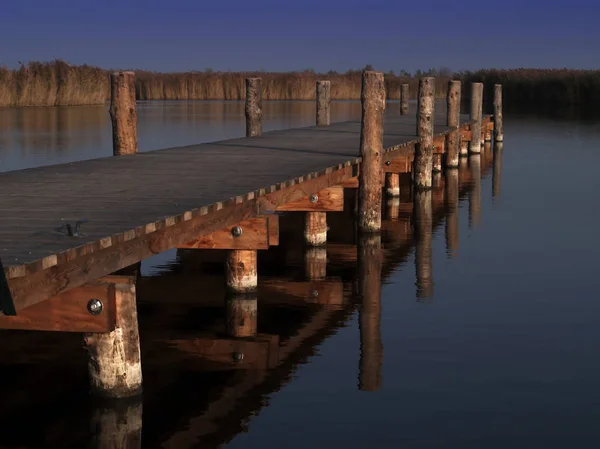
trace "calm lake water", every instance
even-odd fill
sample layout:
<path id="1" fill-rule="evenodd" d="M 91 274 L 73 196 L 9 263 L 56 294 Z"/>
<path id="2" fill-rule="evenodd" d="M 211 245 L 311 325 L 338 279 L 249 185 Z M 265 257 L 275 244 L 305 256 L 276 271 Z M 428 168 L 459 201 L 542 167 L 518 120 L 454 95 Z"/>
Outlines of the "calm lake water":
<path id="1" fill-rule="evenodd" d="M 600 303 L 595 282 L 600 261 L 597 212 L 600 121 L 571 121 L 506 115 L 504 145 L 494 161 L 489 158 L 465 160 L 459 178 L 467 175 L 457 213 L 434 212 L 431 242 L 431 282 L 424 288 L 415 254 L 422 255 L 424 238 L 416 250 L 412 242 L 410 211 L 386 211 L 383 263 L 367 258 L 357 265 L 352 210 L 329 215 L 331 229 L 324 280 L 318 254 L 302 249 L 302 215 L 282 216 L 281 245 L 259 255 L 258 332 L 279 339 L 279 352 L 265 344 L 242 366 L 200 354 L 194 342 L 224 339 L 223 252 L 169 252 L 144 263 L 138 285 L 139 315 L 145 387 L 143 399 L 120 405 L 95 401 L 88 395 L 87 367 L 80 335 L 4 331 L 0 353 L 2 448 L 82 447 L 157 448 L 329 448 L 396 447 L 411 448 L 520 448 L 597 447 L 600 443 L 600 361 Z M 0 169 L 5 170 L 111 155 L 110 125 L 106 107 L 0 109 Z M 139 132 L 141 151 L 243 136 L 243 104 L 235 102 L 140 103 Z M 309 102 L 266 103 L 264 130 L 313 125 L 315 104 Z M 360 118 L 360 103 L 333 103 L 333 121 Z M 115 416 L 128 416 L 128 435 L 115 433 Z M 442 190 L 433 192 L 434 209 L 440 210 Z"/>

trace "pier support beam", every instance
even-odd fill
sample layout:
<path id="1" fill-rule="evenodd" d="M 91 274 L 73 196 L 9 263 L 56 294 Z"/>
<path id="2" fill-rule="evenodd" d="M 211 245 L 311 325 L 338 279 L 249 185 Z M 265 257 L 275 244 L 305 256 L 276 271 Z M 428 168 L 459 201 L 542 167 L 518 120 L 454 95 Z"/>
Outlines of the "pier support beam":
<path id="1" fill-rule="evenodd" d="M 262 78 L 246 78 L 246 99 L 245 106 L 246 128 L 246 137 L 260 136 L 262 133 Z"/>
<path id="2" fill-rule="evenodd" d="M 113 285 L 116 291 L 115 300 L 116 325 L 113 331 L 106 333 L 88 333 L 84 334 L 85 347 L 89 355 L 89 361 L 88 365 L 91 383 L 92 392 L 101 396 L 116 398 L 130 397 L 140 394 L 142 390 L 142 374 L 136 300 L 136 292 L 133 280 L 129 279 L 130 283 L 125 283 L 127 278 L 119 277 L 119 281 Z"/>
<path id="3" fill-rule="evenodd" d="M 409 84 L 402 84 L 400 88 L 400 115 L 406 115 L 408 114 L 409 106 Z"/>
<path id="4" fill-rule="evenodd" d="M 434 153 L 432 157 L 432 171 L 435 175 L 435 173 L 440 173 L 442 170 L 442 154 L 440 153 Z"/>
<path id="5" fill-rule="evenodd" d="M 331 81 L 323 81 L 321 80 L 316 82 L 316 126 L 326 126 L 330 125 L 330 114 L 331 92 Z"/>
<path id="6" fill-rule="evenodd" d="M 227 298 L 226 303 L 226 329 L 227 335 L 237 338 L 248 338 L 257 336 L 257 327 L 258 303 L 256 295 L 235 295 Z"/>
<path id="7" fill-rule="evenodd" d="M 471 83 L 470 119 L 475 122 L 471 124 L 472 137 L 469 146 L 469 152 L 473 154 L 480 154 L 482 142 L 481 136 L 482 132 L 482 110 L 483 88 L 483 83 Z"/>
<path id="8" fill-rule="evenodd" d="M 257 250 L 233 250 L 228 253 L 226 264 L 226 283 L 229 291 L 235 293 L 245 293 L 254 292 L 257 287 Z"/>
<path id="9" fill-rule="evenodd" d="M 362 78 L 362 90 L 361 94 L 362 112 L 360 147 L 360 154 L 362 158 L 359 175 L 359 200 L 358 229 L 362 232 L 378 232 L 381 228 L 382 186 L 383 121 L 385 106 L 385 89 L 383 73 L 364 71 Z"/>
<path id="10" fill-rule="evenodd" d="M 381 386 L 381 379 L 383 359 L 383 347 L 381 333 L 381 273 L 382 267 L 381 236 L 377 234 L 364 234 L 359 236 L 357 257 L 358 267 L 357 281 L 358 287 L 358 293 L 361 303 L 359 315 L 360 341 L 359 389 L 365 391 L 377 391 Z"/>
<path id="11" fill-rule="evenodd" d="M 502 85 L 497 83 L 494 87 L 494 138 L 495 142 L 503 142 L 503 125 L 502 102 Z"/>
<path id="12" fill-rule="evenodd" d="M 135 89 L 135 76 L 134 72 L 127 71 L 125 72 L 115 72 L 111 74 L 111 100 L 109 112 L 111 118 L 113 138 L 113 156 L 131 155 L 136 154 L 138 150 L 137 131 L 137 119 Z"/>
<path id="13" fill-rule="evenodd" d="M 415 151 L 413 175 L 415 189 L 430 189 L 432 186 L 433 143 L 434 117 L 435 77 L 424 77 L 419 80 L 417 119 L 417 136 L 421 139 L 415 146 Z"/>
<path id="14" fill-rule="evenodd" d="M 306 244 L 310 246 L 320 246 L 325 244 L 327 240 L 327 233 L 328 229 L 327 222 L 327 216 L 326 212 L 307 212 L 305 215 L 305 224 L 304 235 Z"/>
<path id="15" fill-rule="evenodd" d="M 400 196 L 400 177 L 398 173 L 386 173 L 385 178 L 385 186 L 386 196 L 394 198 Z"/>
<path id="16" fill-rule="evenodd" d="M 451 131 L 447 134 L 446 151 L 446 157 L 445 164 L 447 168 L 457 168 L 459 164 L 459 139 L 460 114 L 461 92 L 461 82 L 457 80 L 452 80 L 448 82 L 447 105 L 447 127 L 456 127 L 456 131 Z"/>

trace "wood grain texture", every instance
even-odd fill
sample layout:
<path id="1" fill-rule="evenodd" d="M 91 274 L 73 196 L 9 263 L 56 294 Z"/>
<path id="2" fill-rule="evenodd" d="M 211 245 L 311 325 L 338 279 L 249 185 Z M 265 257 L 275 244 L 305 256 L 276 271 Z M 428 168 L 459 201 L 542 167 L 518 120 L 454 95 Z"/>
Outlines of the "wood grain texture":
<path id="1" fill-rule="evenodd" d="M 278 233 L 277 218 L 270 219 L 264 215 L 259 217 L 251 218 L 227 227 L 213 233 L 199 237 L 179 246 L 179 248 L 188 249 L 230 249 L 265 250 L 269 248 L 273 239 L 272 235 Z M 233 229 L 238 227 L 241 231 L 241 235 L 234 236 Z"/>
<path id="2" fill-rule="evenodd" d="M 260 136 L 262 133 L 262 78 L 246 78 L 246 99 L 245 106 L 246 128 L 246 137 L 251 137 Z"/>
<path id="3" fill-rule="evenodd" d="M 328 212 L 343 211 L 344 202 L 343 197 L 343 188 L 339 186 L 334 186 L 320 191 L 316 193 L 318 199 L 314 202 L 311 202 L 310 195 L 294 201 L 280 205 L 275 208 L 276 211 L 295 211 L 318 212 Z"/>
<path id="4" fill-rule="evenodd" d="M 318 80 L 316 84 L 316 126 L 329 126 L 331 121 L 330 118 L 331 90 L 331 81 Z"/>
<path id="5" fill-rule="evenodd" d="M 414 165 L 414 186 L 418 189 L 428 189 L 432 187 L 432 171 L 434 138 L 434 109 L 435 87 L 435 78 L 431 77 L 424 77 L 419 80 L 418 103 L 417 130 L 417 134 L 421 139 L 415 148 Z"/>
<path id="6" fill-rule="evenodd" d="M 137 118 L 135 88 L 135 72 L 116 72 L 111 74 L 111 100 L 109 112 L 111 118 L 113 138 L 113 152 L 114 156 L 131 155 L 136 154 L 138 150 L 137 127 Z"/>

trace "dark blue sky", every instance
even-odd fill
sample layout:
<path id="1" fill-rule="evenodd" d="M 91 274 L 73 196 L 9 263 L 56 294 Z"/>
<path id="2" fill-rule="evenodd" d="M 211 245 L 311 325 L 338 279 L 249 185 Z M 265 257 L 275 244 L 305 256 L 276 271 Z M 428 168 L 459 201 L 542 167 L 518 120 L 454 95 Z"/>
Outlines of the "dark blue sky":
<path id="1" fill-rule="evenodd" d="M 414 70 L 445 66 L 455 70 L 500 67 L 540 67 L 599 68 L 600 28 L 597 24 L 600 13 L 600 0 L 547 1 L 533 0 L 447 0 L 411 1 L 389 0 L 309 0 L 294 2 L 283 0 L 173 0 L 169 1 L 91 0 L 4 0 L 0 17 L 0 64 L 13 67 L 20 61 L 62 59 L 77 64 L 86 63 L 114 69 L 135 68 L 162 71 L 202 70 L 209 67 L 215 70 L 264 70 L 282 71 L 312 68 L 318 71 L 357 69 L 369 64 L 382 71 Z"/>

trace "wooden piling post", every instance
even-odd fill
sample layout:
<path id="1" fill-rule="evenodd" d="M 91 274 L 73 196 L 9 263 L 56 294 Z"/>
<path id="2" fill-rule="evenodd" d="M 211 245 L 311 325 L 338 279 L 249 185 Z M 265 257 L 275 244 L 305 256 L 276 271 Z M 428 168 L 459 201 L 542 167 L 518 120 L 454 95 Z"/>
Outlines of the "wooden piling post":
<path id="1" fill-rule="evenodd" d="M 435 175 L 435 173 L 440 173 L 442 170 L 442 154 L 440 153 L 434 153 L 432 156 L 432 171 Z"/>
<path id="2" fill-rule="evenodd" d="M 257 250 L 233 250 L 229 252 L 226 263 L 226 281 L 228 290 L 235 293 L 244 293 L 256 291 L 257 286 Z"/>
<path id="3" fill-rule="evenodd" d="M 424 77 L 419 80 L 417 119 L 417 134 L 420 140 L 415 146 L 415 150 L 413 176 L 415 189 L 430 189 L 432 186 L 433 143 L 434 119 L 435 77 Z"/>
<path id="4" fill-rule="evenodd" d="M 386 216 L 388 220 L 397 220 L 399 216 L 400 208 L 400 199 L 398 198 L 390 198 L 386 203 L 387 208 L 386 211 Z"/>
<path id="5" fill-rule="evenodd" d="M 237 338 L 247 338 L 256 336 L 257 332 L 257 305 L 258 303 L 256 295 L 234 295 L 226 298 L 226 329 L 227 335 Z"/>
<path id="6" fill-rule="evenodd" d="M 142 419 L 142 409 L 143 407 L 141 399 L 136 401 L 128 400 L 113 401 L 99 405 L 92 414 L 91 423 L 92 434 L 90 448 L 95 449 L 141 449 Z"/>
<path id="7" fill-rule="evenodd" d="M 400 88 L 400 115 L 404 115 L 408 114 L 409 106 L 409 84 L 402 84 Z"/>
<path id="8" fill-rule="evenodd" d="M 377 234 L 364 234 L 359 236 L 357 253 L 358 271 L 357 277 L 358 293 L 361 303 L 359 315 L 360 342 L 359 389 L 365 391 L 377 391 L 381 385 L 381 379 L 383 359 L 383 347 L 381 333 L 381 273 L 382 269 L 381 236 Z"/>
<path id="9" fill-rule="evenodd" d="M 262 133 L 262 78 L 246 78 L 246 99 L 245 106 L 246 128 L 246 137 L 260 136 Z"/>
<path id="10" fill-rule="evenodd" d="M 385 89 L 383 73 L 364 71 L 362 78 L 362 90 L 361 94 L 362 110 L 362 115 L 360 145 L 360 154 L 362 158 L 359 175 L 359 200 L 358 227 L 361 232 L 378 232 L 381 227 L 382 188 L 383 121 L 385 106 Z"/>
<path id="11" fill-rule="evenodd" d="M 385 180 L 385 190 L 388 197 L 400 197 L 400 178 L 398 173 L 386 173 Z"/>
<path id="12" fill-rule="evenodd" d="M 445 229 L 446 251 L 448 256 L 452 256 L 456 255 L 459 247 L 459 216 L 458 212 L 459 200 L 459 170 L 455 169 L 446 171 L 445 190 L 445 199 L 447 212 L 446 217 Z"/>
<path id="13" fill-rule="evenodd" d="M 416 292 L 417 298 L 427 298 L 433 296 L 432 259 L 432 232 L 433 228 L 432 211 L 432 190 L 418 190 L 414 192 L 414 204 L 415 242 Z"/>
<path id="14" fill-rule="evenodd" d="M 304 232 L 305 242 L 310 246 L 320 246 L 325 244 L 327 240 L 327 233 L 328 229 L 327 222 L 327 216 L 326 212 L 307 212 L 305 215 L 305 228 Z"/>
<path id="15" fill-rule="evenodd" d="M 113 156 L 131 155 L 136 154 L 138 150 L 137 131 L 137 119 L 135 89 L 135 73 L 130 71 L 123 72 L 115 72 L 111 74 L 111 100 L 109 112 L 111 118 L 113 139 Z"/>
<path id="16" fill-rule="evenodd" d="M 113 331 L 106 333 L 84 333 L 84 343 L 89 356 L 88 366 L 92 392 L 101 396 L 115 398 L 131 397 L 140 394 L 142 390 L 142 374 L 135 286 L 132 279 L 131 283 L 120 283 L 114 284 L 115 298 L 116 325 Z"/>
<path id="17" fill-rule="evenodd" d="M 502 84 L 495 84 L 494 89 L 494 138 L 495 142 L 503 142 L 503 126 L 502 103 Z"/>
<path id="18" fill-rule="evenodd" d="M 471 87 L 470 120 L 474 121 L 471 125 L 472 137 L 469 146 L 469 153 L 479 154 L 481 151 L 482 113 L 483 83 L 472 82 Z"/>
<path id="19" fill-rule="evenodd" d="M 326 81 L 321 80 L 316 82 L 316 126 L 326 126 L 330 125 L 330 114 L 331 92 L 331 81 Z"/>
<path id="20" fill-rule="evenodd" d="M 447 126 L 451 128 L 456 127 L 456 130 L 449 132 L 447 136 L 446 149 L 446 157 L 445 164 L 447 168 L 457 168 L 459 164 L 459 144 L 460 138 L 459 134 L 460 120 L 461 86 L 461 82 L 457 80 L 450 80 L 448 84 L 447 103 Z"/>

